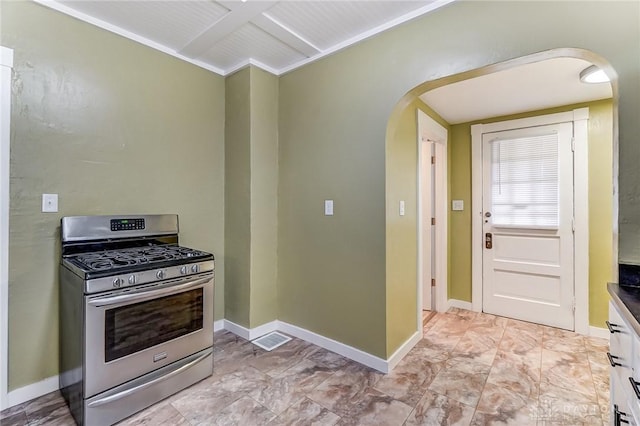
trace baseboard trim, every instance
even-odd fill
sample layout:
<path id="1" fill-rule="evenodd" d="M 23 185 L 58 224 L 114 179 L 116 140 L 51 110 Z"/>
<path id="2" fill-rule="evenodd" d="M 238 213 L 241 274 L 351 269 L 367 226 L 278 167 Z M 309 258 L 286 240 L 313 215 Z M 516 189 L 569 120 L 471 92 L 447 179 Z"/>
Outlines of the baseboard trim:
<path id="1" fill-rule="evenodd" d="M 348 358 L 359 363 L 367 366 L 386 374 L 390 371 L 389 365 L 388 361 L 370 354 L 361 350 L 294 325 L 282 321 L 278 321 L 278 331 L 282 332 L 301 339 Z"/>
<path id="2" fill-rule="evenodd" d="M 398 364 L 413 348 L 422 338 L 423 334 L 422 329 L 414 333 L 410 338 L 395 351 L 387 361 L 387 368 L 389 372 L 395 368 Z"/>
<path id="3" fill-rule="evenodd" d="M 224 319 L 219 320 L 213 322 L 215 323 L 213 324 L 214 328 L 214 332 L 221 331 L 219 330 L 224 330 Z"/>
<path id="4" fill-rule="evenodd" d="M 348 358 L 359 363 L 367 366 L 386 374 L 390 372 L 403 358 L 421 339 L 422 335 L 421 331 L 417 331 L 398 348 L 388 360 L 383 359 L 348 345 L 294 325 L 282 321 L 276 320 L 253 329 L 249 329 L 234 323 L 228 320 L 224 320 L 224 328 L 228 331 L 238 336 L 247 340 L 252 340 L 272 331 L 279 331 L 313 344 Z"/>
<path id="5" fill-rule="evenodd" d="M 51 392 L 57 391 L 59 388 L 59 376 L 56 375 L 35 383 L 8 392 L 7 397 L 8 407 L 12 407 L 42 396 Z"/>
<path id="6" fill-rule="evenodd" d="M 243 326 L 236 324 L 231 321 L 224 319 L 224 329 L 246 340 L 250 340 L 250 330 Z"/>
<path id="7" fill-rule="evenodd" d="M 589 336 L 607 339 L 609 339 L 610 335 L 609 329 L 603 328 L 590 326 L 589 329 Z"/>
<path id="8" fill-rule="evenodd" d="M 448 308 L 456 308 L 463 309 L 471 311 L 473 311 L 473 304 L 470 302 L 454 299 L 449 299 L 447 303 L 448 304 Z"/>
<path id="9" fill-rule="evenodd" d="M 253 340 L 271 332 L 278 330 L 278 322 L 279 321 L 275 320 L 270 322 L 254 328 L 250 329 L 249 335 L 251 336 L 249 340 Z"/>
<path id="10" fill-rule="evenodd" d="M 270 322 L 251 329 L 245 327 L 237 324 L 225 319 L 224 322 L 224 329 L 229 331 L 244 339 L 249 340 L 253 340 L 266 334 L 278 330 L 278 321 L 276 320 Z"/>

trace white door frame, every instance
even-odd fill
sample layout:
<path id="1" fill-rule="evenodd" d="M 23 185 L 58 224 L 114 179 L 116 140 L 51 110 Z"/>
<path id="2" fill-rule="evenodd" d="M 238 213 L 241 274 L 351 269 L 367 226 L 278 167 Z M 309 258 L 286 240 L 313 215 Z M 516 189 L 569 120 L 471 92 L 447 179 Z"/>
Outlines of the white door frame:
<path id="1" fill-rule="evenodd" d="M 423 285 L 431 285 L 431 283 L 423 283 L 422 275 L 423 267 L 423 249 L 422 226 L 423 222 L 422 195 L 422 172 L 421 162 L 423 145 L 422 141 L 429 139 L 435 142 L 435 178 L 434 187 L 436 191 L 435 202 L 435 217 L 436 223 L 434 227 L 435 237 L 435 250 L 439 253 L 436 257 L 434 276 L 436 280 L 435 311 L 441 312 L 447 309 L 448 296 L 447 279 L 448 246 L 447 233 L 448 228 L 447 221 L 448 206 L 447 175 L 447 156 L 448 130 L 442 126 L 421 110 L 417 108 L 418 137 L 417 190 L 418 224 L 417 228 L 418 244 L 417 306 L 418 312 L 418 330 L 422 330 Z"/>
<path id="2" fill-rule="evenodd" d="M 574 223 L 575 227 L 574 240 L 574 278 L 575 306 L 574 316 L 575 332 L 582 334 L 589 335 L 589 238 L 588 205 L 588 128 L 589 108 L 582 108 L 567 112 L 486 124 L 471 125 L 472 141 L 472 278 L 472 309 L 478 312 L 482 311 L 482 192 L 483 188 L 482 183 L 482 134 L 492 132 L 567 122 L 574 122 Z"/>
<path id="3" fill-rule="evenodd" d="M 7 408 L 8 404 L 7 396 L 8 392 L 7 386 L 8 364 L 8 251 L 9 229 L 9 202 L 10 196 L 9 192 L 10 138 L 11 76 L 13 64 L 13 50 L 0 46 L 0 410 Z"/>

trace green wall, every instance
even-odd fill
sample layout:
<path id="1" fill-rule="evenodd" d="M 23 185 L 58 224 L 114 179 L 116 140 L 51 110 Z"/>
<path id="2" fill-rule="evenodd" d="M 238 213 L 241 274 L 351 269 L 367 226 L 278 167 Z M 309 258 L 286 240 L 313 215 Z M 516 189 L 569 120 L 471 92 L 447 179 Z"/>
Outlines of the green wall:
<path id="1" fill-rule="evenodd" d="M 277 125 L 278 77 L 254 67 L 247 67 L 226 78 L 225 177 L 225 226 L 226 282 L 225 291 L 226 319 L 244 327 L 252 328 L 277 319 L 277 245 L 278 139 Z"/>
<path id="2" fill-rule="evenodd" d="M 451 125 L 450 130 L 450 141 L 448 152 L 448 158 L 449 162 L 448 175 L 450 186 L 450 199 L 463 200 L 465 208 L 461 211 L 453 211 L 449 209 L 448 217 L 449 221 L 448 244 L 449 255 L 448 260 L 448 298 L 471 302 L 471 264 L 472 260 L 471 239 L 471 146 L 470 135 L 470 125 Z"/>
<path id="3" fill-rule="evenodd" d="M 277 252 L 278 246 L 277 242 L 278 220 L 277 214 L 278 176 L 278 78 L 270 73 L 251 67 L 251 196 L 251 303 L 250 326 L 252 328 L 277 319 Z"/>
<path id="4" fill-rule="evenodd" d="M 451 163 L 450 176 L 452 187 L 451 199 L 462 199 L 467 206 L 471 206 L 471 124 L 488 123 L 567 111 L 584 107 L 589 107 L 589 133 L 588 137 L 589 179 L 589 254 L 590 258 L 589 273 L 589 310 L 590 324 L 602 328 L 607 316 L 608 297 L 605 283 L 614 279 L 613 260 L 613 198 L 612 194 L 613 180 L 612 156 L 613 150 L 612 140 L 613 130 L 612 124 L 613 112 L 611 99 L 593 102 L 573 105 L 458 124 L 451 126 Z M 470 209 L 466 208 L 464 212 L 450 212 L 449 216 L 454 232 L 450 232 L 450 267 L 449 298 L 471 302 L 471 220 Z"/>
<path id="5" fill-rule="evenodd" d="M 385 165 L 384 138 L 386 122 L 390 109 L 380 116 L 367 115 L 371 105 L 380 105 L 380 92 L 384 92 L 383 83 L 373 91 L 367 75 L 367 61 L 376 57 L 370 52 L 363 56 L 356 48 L 353 55 L 340 54 L 280 77 L 279 130 L 280 172 L 278 206 L 278 287 L 279 319 L 357 348 L 380 357 L 386 357 L 385 320 L 385 218 L 384 171 Z M 334 216 L 324 216 L 324 202 L 327 198 L 334 200 Z"/>
<path id="6" fill-rule="evenodd" d="M 227 319 L 239 325 L 248 327 L 250 323 L 251 244 L 251 99 L 250 68 L 245 68 L 226 78 L 225 83 L 225 204 L 225 269 L 226 273 L 225 300 L 225 315 Z"/>
<path id="7" fill-rule="evenodd" d="M 613 262 L 613 244 L 612 239 L 614 224 L 612 196 L 613 180 L 613 150 L 612 146 L 613 108 L 611 100 L 588 104 L 590 110 L 588 133 L 589 152 L 589 280 L 589 321 L 592 326 L 603 328 L 608 317 L 608 304 L 609 296 L 606 289 L 606 283 L 615 280 L 617 272 Z"/>
<path id="8" fill-rule="evenodd" d="M 386 222 L 387 226 L 386 239 L 386 328 L 388 337 L 387 344 L 387 357 L 393 354 L 396 349 L 416 332 L 417 316 L 416 310 L 418 247 L 417 243 L 418 227 L 418 187 L 417 183 L 418 151 L 418 132 L 417 115 L 419 109 L 449 130 L 449 126 L 440 116 L 417 98 L 403 108 L 394 111 L 389 121 L 387 129 L 386 178 Z M 405 215 L 400 217 L 398 212 L 400 199 L 405 201 Z"/>
<path id="9" fill-rule="evenodd" d="M 503 61 L 559 47 L 578 47 L 592 51 L 605 58 L 619 74 L 620 143 L 633 158 L 638 158 L 638 149 L 640 88 L 638 84 L 640 57 L 639 4 L 630 2 L 581 2 L 578 8 L 574 2 L 457 2 L 328 57 L 282 76 L 280 80 L 280 115 L 279 294 L 281 319 L 383 357 L 391 354 L 413 324 L 385 328 L 397 319 L 404 323 L 412 320 L 396 310 L 387 310 L 387 234 L 404 231 L 401 223 L 387 223 L 385 213 L 396 209 L 396 200 L 385 199 L 385 156 L 392 155 L 396 147 L 385 145 L 385 124 L 399 100 L 410 91 L 429 81 Z M 336 198 L 336 217 L 322 216 L 322 200 L 326 198 Z M 467 279 L 451 269 L 452 296 L 464 297 L 465 290 L 453 283 Z M 415 252 L 415 246 L 401 245 L 393 258 L 400 259 Z M 469 258 L 470 254 L 453 246 L 451 255 Z M 631 173 L 629 159 L 621 170 L 621 180 Z M 452 218 L 451 230 L 466 219 L 462 216 Z M 397 309 L 415 309 L 415 298 Z M 456 184 L 452 183 L 450 196 L 460 198 Z"/>
<path id="10" fill-rule="evenodd" d="M 142 213 L 175 213 L 179 215 L 181 243 L 212 252 L 217 256 L 215 318 L 224 318 L 223 210 L 224 124 L 224 79 L 187 63 L 31 2 L 3 2 L 1 6 L 1 45 L 14 49 L 14 69 L 12 87 L 9 265 L 9 391 L 58 374 L 58 264 L 60 256 L 59 224 L 61 216 L 80 215 Z M 59 213 L 41 213 L 41 193 L 59 193 Z"/>
<path id="11" fill-rule="evenodd" d="M 417 110 L 419 101 L 413 101 L 391 126 L 388 136 L 399 147 L 392 153 L 387 152 L 386 159 L 387 170 L 393 170 L 394 174 L 389 172 L 386 184 L 386 222 L 393 226 L 394 232 L 386 232 L 386 310 L 398 313 L 386 317 L 386 332 L 395 338 L 386 342 L 386 354 L 389 355 L 389 350 L 398 347 L 416 331 L 417 315 L 416 309 L 405 309 L 415 303 L 417 288 L 417 246 L 416 241 L 418 216 L 417 211 L 417 177 L 408 175 L 415 167 L 418 155 L 417 132 Z M 398 212 L 400 199 L 405 201 L 405 216 L 400 216 Z"/>

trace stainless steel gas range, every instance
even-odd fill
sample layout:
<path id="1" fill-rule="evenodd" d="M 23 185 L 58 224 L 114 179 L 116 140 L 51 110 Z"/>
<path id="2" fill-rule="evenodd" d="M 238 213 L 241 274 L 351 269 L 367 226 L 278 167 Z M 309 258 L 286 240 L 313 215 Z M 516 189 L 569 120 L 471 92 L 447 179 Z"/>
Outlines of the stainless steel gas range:
<path id="1" fill-rule="evenodd" d="M 103 216 L 63 217 L 61 224 L 62 254 L 60 273 L 60 388 L 77 423 L 91 426 L 112 424 L 212 374 L 214 274 L 214 258 L 211 254 L 178 245 L 178 215 L 138 215 L 134 216 Z"/>

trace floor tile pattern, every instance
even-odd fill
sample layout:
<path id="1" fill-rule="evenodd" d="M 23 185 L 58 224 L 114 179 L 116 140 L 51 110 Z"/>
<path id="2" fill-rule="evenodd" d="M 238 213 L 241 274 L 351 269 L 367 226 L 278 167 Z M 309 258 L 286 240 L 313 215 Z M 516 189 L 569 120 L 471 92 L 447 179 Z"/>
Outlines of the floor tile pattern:
<path id="1" fill-rule="evenodd" d="M 453 308 L 447 312 L 432 315 L 424 327 L 424 337 L 390 374 L 385 375 L 297 338 L 271 352 L 267 352 L 225 331 L 215 334 L 214 375 L 123 421 L 119 425 L 328 425 L 474 425 L 536 425 L 609 425 L 609 372 L 606 354 L 608 341 L 534 324 Z M 58 391 L 1 412 L 1 425 L 74 425 L 73 421 Z"/>

